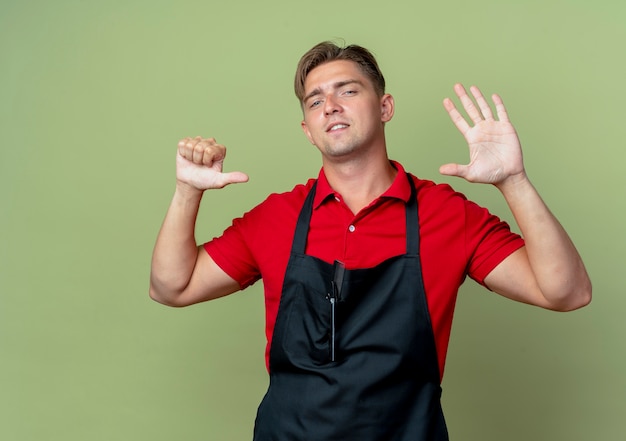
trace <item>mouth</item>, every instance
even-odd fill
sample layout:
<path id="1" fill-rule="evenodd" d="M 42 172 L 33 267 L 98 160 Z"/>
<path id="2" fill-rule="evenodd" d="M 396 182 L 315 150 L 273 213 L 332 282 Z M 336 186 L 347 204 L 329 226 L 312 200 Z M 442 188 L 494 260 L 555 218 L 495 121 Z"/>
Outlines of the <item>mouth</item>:
<path id="1" fill-rule="evenodd" d="M 327 128 L 327 132 L 331 132 L 347 128 L 349 127 L 349 125 L 342 123 L 334 123 Z"/>

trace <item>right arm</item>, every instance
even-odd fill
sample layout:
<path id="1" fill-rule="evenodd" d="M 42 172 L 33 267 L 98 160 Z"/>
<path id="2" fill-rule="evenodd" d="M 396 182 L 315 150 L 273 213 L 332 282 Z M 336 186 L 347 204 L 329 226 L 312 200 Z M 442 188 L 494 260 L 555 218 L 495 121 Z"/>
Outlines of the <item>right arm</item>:
<path id="1" fill-rule="evenodd" d="M 197 214 L 204 191 L 208 189 L 218 189 L 232 183 L 247 182 L 248 176 L 240 172 L 223 173 L 222 169 L 226 150 L 224 146 L 217 144 L 215 140 L 197 137 L 182 139 L 178 145 L 176 164 L 176 190 L 157 239 L 152 258 L 150 281 L 150 297 L 156 301 L 171 306 L 180 307 L 224 296 L 240 289 L 239 284 L 224 272 L 202 248 L 197 246 L 194 232 Z"/>

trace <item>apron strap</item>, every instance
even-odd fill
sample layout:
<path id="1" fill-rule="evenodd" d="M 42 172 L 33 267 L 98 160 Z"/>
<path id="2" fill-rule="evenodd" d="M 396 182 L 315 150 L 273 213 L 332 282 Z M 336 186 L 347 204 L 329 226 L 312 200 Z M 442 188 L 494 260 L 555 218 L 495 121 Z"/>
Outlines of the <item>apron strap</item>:
<path id="1" fill-rule="evenodd" d="M 411 189 L 409 200 L 406 205 L 406 239 L 407 243 L 406 248 L 408 255 L 419 255 L 420 240 L 416 191 L 414 182 L 409 173 L 406 173 Z"/>
<path id="2" fill-rule="evenodd" d="M 304 203 L 299 215 L 293 240 L 291 253 L 294 254 L 304 255 L 305 251 L 308 234 L 309 226 L 313 208 L 313 203 L 316 191 L 317 181 L 316 181 L 310 190 Z"/>

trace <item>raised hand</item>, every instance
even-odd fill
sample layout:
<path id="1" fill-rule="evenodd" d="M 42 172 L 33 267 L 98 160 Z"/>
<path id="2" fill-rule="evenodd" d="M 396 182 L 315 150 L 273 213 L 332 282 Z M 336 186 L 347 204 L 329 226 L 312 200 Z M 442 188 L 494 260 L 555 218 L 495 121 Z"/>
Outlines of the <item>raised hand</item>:
<path id="1" fill-rule="evenodd" d="M 246 182 L 248 181 L 248 176 L 241 172 L 223 172 L 223 164 L 226 153 L 226 148 L 222 145 L 217 143 L 214 138 L 205 139 L 198 136 L 194 138 L 185 138 L 179 141 L 178 148 L 176 166 L 177 181 L 198 190 L 222 188 L 228 184 Z"/>
<path id="2" fill-rule="evenodd" d="M 492 95 L 492 99 L 495 104 L 497 119 L 493 115 L 491 108 L 479 89 L 474 86 L 470 88 L 474 101 L 467 93 L 462 84 L 455 84 L 454 90 L 469 117 L 471 124 L 462 116 L 451 99 L 447 98 L 442 102 L 452 121 L 468 142 L 470 161 L 468 165 L 454 164 L 446 164 L 440 167 L 441 174 L 461 177 L 471 182 L 490 183 L 497 186 L 511 177 L 524 176 L 525 172 L 522 157 L 521 147 L 517 133 L 508 118 L 507 112 L 502 100 L 497 94 Z"/>

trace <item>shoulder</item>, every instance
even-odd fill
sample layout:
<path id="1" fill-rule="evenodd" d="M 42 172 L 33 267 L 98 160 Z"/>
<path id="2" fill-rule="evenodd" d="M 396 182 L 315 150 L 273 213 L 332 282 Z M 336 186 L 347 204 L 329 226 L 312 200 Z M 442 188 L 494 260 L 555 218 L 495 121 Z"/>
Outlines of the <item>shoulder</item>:
<path id="1" fill-rule="evenodd" d="M 238 218 L 234 219 L 233 224 L 237 228 L 246 230 L 250 235 L 265 234 L 270 231 L 274 234 L 282 232 L 274 230 L 287 227 L 293 223 L 294 225 L 305 199 L 314 183 L 316 179 L 309 179 L 306 183 L 297 185 L 289 191 L 269 194 L 266 199 Z"/>
<path id="2" fill-rule="evenodd" d="M 288 191 L 279 193 L 273 193 L 269 195 L 263 203 L 276 204 L 287 203 L 287 204 L 296 202 L 304 200 L 315 183 L 316 179 L 311 178 L 302 184 L 298 184 Z"/>
<path id="3" fill-rule="evenodd" d="M 297 185 L 290 191 L 282 193 L 272 193 L 263 201 L 247 212 L 233 220 L 231 225 L 219 236 L 206 243 L 204 247 L 214 260 L 228 275 L 239 283 L 242 288 L 254 283 L 262 275 L 271 277 L 275 268 L 285 268 L 288 259 L 291 242 L 300 209 L 314 181 L 310 180 L 306 184 Z"/>
<path id="4" fill-rule="evenodd" d="M 491 213 L 489 209 L 467 198 L 466 195 L 456 190 L 450 185 L 446 183 L 438 183 L 413 177 L 416 186 L 418 203 L 421 212 L 435 216 L 439 219 L 445 218 L 450 219 L 454 218 L 458 221 L 463 221 L 469 224 L 482 224 L 486 222 L 502 222 L 499 218 Z"/>
<path id="5" fill-rule="evenodd" d="M 462 194 L 455 192 L 450 185 L 437 183 L 431 180 L 421 178 L 410 172 L 398 161 L 390 160 L 392 166 L 396 169 L 398 173 L 386 195 L 393 196 L 397 198 L 401 198 L 406 200 L 410 191 L 409 185 L 406 178 L 409 178 L 416 190 L 416 194 L 419 202 L 424 201 L 433 202 L 439 199 L 446 199 L 452 196 L 459 196 L 465 198 Z"/>
<path id="6" fill-rule="evenodd" d="M 309 179 L 306 183 L 297 185 L 289 191 L 278 193 L 271 193 L 266 199 L 251 210 L 248 214 L 263 215 L 270 215 L 287 214 L 292 211 L 299 212 L 303 203 L 315 182 L 315 179 Z"/>
<path id="7" fill-rule="evenodd" d="M 437 183 L 433 181 L 425 179 L 421 179 L 411 174 L 415 186 L 418 203 L 421 209 L 441 209 L 444 205 L 451 209 L 451 205 L 462 209 L 466 204 L 471 203 L 464 194 L 457 191 L 447 183 Z"/>

